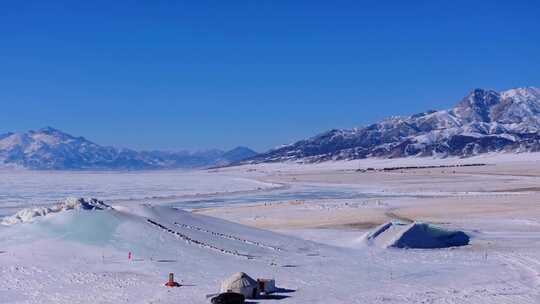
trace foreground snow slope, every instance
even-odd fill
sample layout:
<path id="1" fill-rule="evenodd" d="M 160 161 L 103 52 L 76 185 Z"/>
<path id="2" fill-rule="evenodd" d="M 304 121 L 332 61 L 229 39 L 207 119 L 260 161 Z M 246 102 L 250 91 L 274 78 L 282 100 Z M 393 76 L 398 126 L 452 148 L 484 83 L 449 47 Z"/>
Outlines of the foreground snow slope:
<path id="1" fill-rule="evenodd" d="M 274 299 L 265 299 L 260 302 L 303 303 L 535 303 L 540 299 L 538 289 L 538 264 L 534 264 L 532 259 L 517 259 L 508 254 L 497 254 L 487 258 L 471 246 L 455 249 L 433 250 L 406 250 L 369 248 L 359 249 L 337 248 L 271 232 L 248 227 L 218 219 L 165 207 L 139 205 L 108 210 L 68 210 L 36 218 L 33 222 L 0 227 L 0 303 L 209 303 L 205 295 L 218 291 L 220 281 L 237 271 L 243 271 L 254 277 L 274 278 L 283 292 Z M 184 287 L 169 290 L 163 286 L 169 272 L 173 272 Z M 128 252 L 133 252 L 132 260 L 128 260 Z"/>

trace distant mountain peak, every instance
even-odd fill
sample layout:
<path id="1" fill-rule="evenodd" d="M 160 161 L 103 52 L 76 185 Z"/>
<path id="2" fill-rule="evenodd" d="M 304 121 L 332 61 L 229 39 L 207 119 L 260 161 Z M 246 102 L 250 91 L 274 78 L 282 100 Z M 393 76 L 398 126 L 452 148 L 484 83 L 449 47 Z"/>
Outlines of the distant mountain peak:
<path id="1" fill-rule="evenodd" d="M 60 132 L 59 130 L 50 126 L 46 126 L 41 128 L 37 131 L 42 132 Z"/>
<path id="2" fill-rule="evenodd" d="M 458 104 L 458 108 L 461 105 L 472 107 L 476 106 L 479 107 L 490 107 L 498 103 L 499 101 L 500 94 L 493 90 L 478 89 L 478 88 L 473 90 L 470 94 L 463 99 L 462 103 Z"/>
<path id="3" fill-rule="evenodd" d="M 46 126 L 34 131 L 30 131 L 28 132 L 36 133 L 53 134 L 68 134 L 58 129 L 54 128 L 50 126 Z"/>
<path id="4" fill-rule="evenodd" d="M 241 146 L 232 149 L 224 153 L 223 153 L 222 157 L 226 162 L 231 163 L 236 163 L 243 160 L 253 157 L 253 156 L 257 155 L 257 152 L 249 148 Z"/>
<path id="5" fill-rule="evenodd" d="M 243 151 L 248 151 L 254 153 L 258 153 L 253 150 L 247 147 L 243 146 L 238 146 L 234 148 L 228 151 L 228 152 Z"/>
<path id="6" fill-rule="evenodd" d="M 173 152 L 149 151 L 135 151 L 130 149 L 120 148 L 104 147 L 89 141 L 83 137 L 75 137 L 58 129 L 51 127 L 45 127 L 34 131 L 29 131 L 25 133 L 7 133 L 0 136 L 0 165 L 17 166 L 33 169 L 55 169 L 59 170 L 68 169 L 120 169 L 124 170 L 190 168 L 207 167 L 226 164 L 239 161 L 245 158 L 253 156 L 252 151 L 247 148 L 234 151 L 225 151 L 214 149 L 192 152 L 183 151 Z"/>
<path id="7" fill-rule="evenodd" d="M 409 116 L 393 116 L 363 128 L 356 128 L 349 130 L 330 130 L 321 134 L 260 154 L 246 161 L 255 163 L 262 162 L 290 161 L 315 162 L 330 160 L 352 159 L 376 157 L 439 156 L 437 157 L 458 156 L 464 157 L 487 152 L 510 151 L 540 151 L 540 90 L 534 87 L 523 87 L 500 92 L 488 89 L 475 88 L 461 100 L 453 109 L 424 112 Z"/>

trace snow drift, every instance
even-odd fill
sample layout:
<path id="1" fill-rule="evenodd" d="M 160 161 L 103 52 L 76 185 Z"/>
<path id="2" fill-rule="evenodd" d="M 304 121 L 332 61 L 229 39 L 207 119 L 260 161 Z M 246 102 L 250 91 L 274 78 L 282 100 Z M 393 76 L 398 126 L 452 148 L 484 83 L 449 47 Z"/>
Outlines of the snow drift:
<path id="1" fill-rule="evenodd" d="M 376 228 L 365 236 L 365 241 L 370 245 L 386 248 L 392 247 L 397 248 L 419 248 L 423 249 L 436 248 L 442 248 L 469 245 L 469 236 L 461 231 L 450 231 L 425 223 L 415 222 L 411 223 L 393 222 L 388 222 Z"/>
<path id="2" fill-rule="evenodd" d="M 5 217 L 0 221 L 0 225 L 11 225 L 19 223 L 31 222 L 36 218 L 45 216 L 49 214 L 57 213 L 69 210 L 100 210 L 111 209 L 111 207 L 103 202 L 94 198 L 87 199 L 81 198 L 69 198 L 51 207 L 36 207 L 23 209 L 11 216 Z"/>

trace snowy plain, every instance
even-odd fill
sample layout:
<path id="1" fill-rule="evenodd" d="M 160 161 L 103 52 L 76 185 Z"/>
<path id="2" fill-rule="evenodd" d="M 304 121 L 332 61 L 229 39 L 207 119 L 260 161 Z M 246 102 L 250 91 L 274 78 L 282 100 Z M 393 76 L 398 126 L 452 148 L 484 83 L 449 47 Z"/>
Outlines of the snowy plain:
<path id="1" fill-rule="evenodd" d="M 2 184 L 4 211 L 11 213 L 25 207 L 50 204 L 69 196 L 96 196 L 114 207 L 106 210 L 69 210 L 37 218 L 32 222 L 0 227 L 0 303 L 209 303 L 206 295 L 217 292 L 221 281 L 237 271 L 243 271 L 254 277 L 275 278 L 280 291 L 272 298 L 253 300 L 260 303 L 540 303 L 540 201 L 536 187 L 540 184 L 539 154 L 518 155 L 491 155 L 476 159 L 458 160 L 415 159 L 328 163 L 316 165 L 282 164 L 251 166 L 192 172 L 57 173 L 45 172 L 1 172 L 9 184 Z M 472 237 L 470 246 L 431 250 L 379 248 L 363 244 L 364 236 L 372 227 L 395 217 L 427 221 L 446 227 L 462 229 Z M 432 164 L 452 164 L 458 162 L 489 162 L 487 167 L 434 170 L 413 170 L 409 172 L 359 173 L 357 167 Z M 211 207 L 189 212 L 171 208 L 186 202 L 206 201 L 211 200 Z M 174 272 L 182 287 L 169 290 L 163 286 L 169 272 Z M 423 191 L 431 194 L 417 196 Z"/>

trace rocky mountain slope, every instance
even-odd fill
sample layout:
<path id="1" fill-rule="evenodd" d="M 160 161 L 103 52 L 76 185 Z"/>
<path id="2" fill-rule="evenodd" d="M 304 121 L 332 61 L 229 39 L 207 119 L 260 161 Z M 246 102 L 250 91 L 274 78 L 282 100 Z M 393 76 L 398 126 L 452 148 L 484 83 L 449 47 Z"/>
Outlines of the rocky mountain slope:
<path id="1" fill-rule="evenodd" d="M 31 131 L 24 133 L 14 133 L 0 134 L 0 166 L 12 166 L 45 170 L 90 169 L 106 169 L 117 170 L 162 169 L 208 167 L 227 164 L 251 157 L 257 153 L 247 148 L 239 147 L 230 151 L 212 150 L 194 152 L 182 151 L 174 152 L 152 151 L 139 151 L 101 146 L 82 137 L 76 137 L 53 128 L 48 127 L 35 131 Z"/>
<path id="2" fill-rule="evenodd" d="M 351 129 L 334 129 L 311 138 L 277 148 L 248 159 L 244 163 L 295 161 L 316 162 L 330 160 L 342 160 L 375 157 L 392 158 L 414 156 L 436 156 L 440 157 L 455 156 L 465 157 L 487 152 L 508 151 L 522 152 L 527 151 L 540 151 L 540 89 L 528 87 L 499 92 L 491 90 L 476 89 L 463 98 L 454 108 L 447 110 L 425 112 L 406 117 L 392 117 L 366 127 Z"/>

